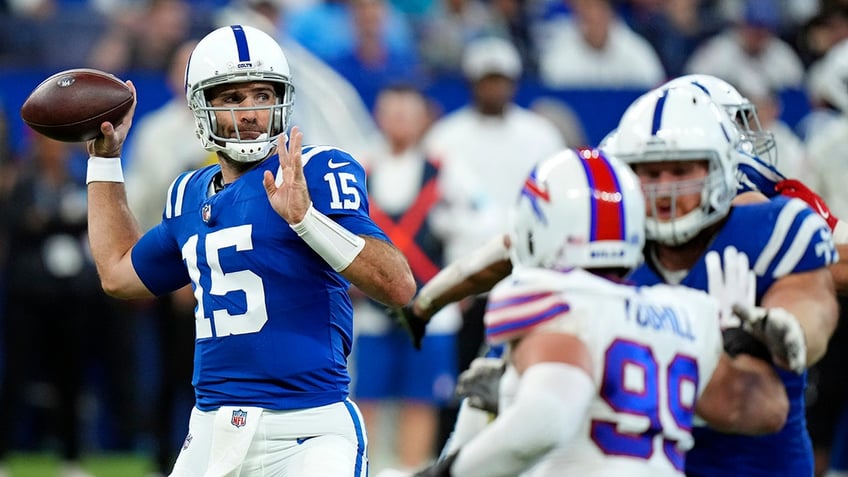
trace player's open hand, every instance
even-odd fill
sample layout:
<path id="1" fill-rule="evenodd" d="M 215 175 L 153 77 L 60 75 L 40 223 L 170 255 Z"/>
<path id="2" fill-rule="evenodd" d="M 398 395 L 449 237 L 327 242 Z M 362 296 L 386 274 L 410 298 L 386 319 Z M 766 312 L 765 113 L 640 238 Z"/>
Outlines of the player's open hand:
<path id="1" fill-rule="evenodd" d="M 280 169 L 277 178 L 270 170 L 264 173 L 263 182 L 269 201 L 273 209 L 290 224 L 296 224 L 302 221 L 311 204 L 306 181 L 303 171 L 302 154 L 302 134 L 297 127 L 292 127 L 285 149 L 280 149 L 279 156 Z"/>
<path id="2" fill-rule="evenodd" d="M 732 246 L 728 246 L 723 250 L 723 260 L 717 251 L 708 252 L 705 259 L 708 281 L 708 293 L 719 302 L 720 310 L 720 322 L 722 330 L 740 326 L 739 317 L 734 314 L 732 310 L 733 305 L 754 306 L 756 295 L 756 277 L 750 266 L 747 255 Z"/>
<path id="3" fill-rule="evenodd" d="M 132 81 L 125 82 L 132 92 L 133 96 L 133 101 L 132 105 L 120 123 L 121 124 L 115 125 L 109 122 L 103 122 L 101 125 L 101 135 L 86 142 L 87 151 L 91 156 L 106 157 L 120 157 L 122 152 L 122 148 L 132 124 L 133 117 L 137 102 L 137 91 Z"/>

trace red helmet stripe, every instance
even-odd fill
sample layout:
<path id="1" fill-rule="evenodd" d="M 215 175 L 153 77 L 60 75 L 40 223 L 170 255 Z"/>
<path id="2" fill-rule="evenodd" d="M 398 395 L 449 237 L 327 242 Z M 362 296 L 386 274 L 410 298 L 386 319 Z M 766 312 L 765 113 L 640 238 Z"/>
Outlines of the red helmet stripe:
<path id="1" fill-rule="evenodd" d="M 590 240 L 594 241 L 603 240 L 625 240 L 624 223 L 623 197 L 619 183 L 612 167 L 603 155 L 594 149 L 580 149 L 578 154 L 584 167 L 587 176 L 587 180 L 593 195 L 591 201 L 591 220 L 592 224 Z M 605 217 L 602 222 L 599 217 Z"/>

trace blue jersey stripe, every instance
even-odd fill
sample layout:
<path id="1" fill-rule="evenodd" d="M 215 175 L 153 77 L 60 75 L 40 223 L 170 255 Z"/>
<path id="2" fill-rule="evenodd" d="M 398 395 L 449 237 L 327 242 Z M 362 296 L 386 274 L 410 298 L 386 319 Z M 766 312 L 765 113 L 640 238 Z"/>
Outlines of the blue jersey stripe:
<path id="1" fill-rule="evenodd" d="M 758 257 L 753 269 L 757 275 L 764 276 L 780 250 L 787 239 L 788 234 L 796 217 L 807 206 L 799 200 L 797 201 L 789 201 L 781 210 L 776 221 L 771 235 L 767 243 Z"/>
<path id="2" fill-rule="evenodd" d="M 186 188 L 189 181 L 196 171 L 190 171 L 192 172 L 183 173 L 174 180 L 168 190 L 165 214 L 165 218 L 171 218 L 179 216 L 182 214 L 182 210 Z"/>
<path id="3" fill-rule="evenodd" d="M 505 322 L 501 322 L 496 325 L 486 327 L 486 335 L 489 337 L 495 337 L 502 334 L 534 326 L 540 323 L 551 319 L 570 310 L 570 305 L 563 303 L 558 303 L 537 313 L 524 315 L 518 318 Z"/>
<path id="4" fill-rule="evenodd" d="M 800 262 L 807 251 L 808 244 L 812 243 L 814 234 L 822 230 L 821 225 L 823 219 L 816 215 L 811 214 L 803 219 L 801 225 L 795 233 L 789 247 L 775 268 L 772 274 L 776 279 L 792 272 Z"/>
<path id="5" fill-rule="evenodd" d="M 174 217 L 182 215 L 183 206 L 186 188 L 189 181 L 196 171 L 192 171 L 184 176 L 177 189 L 177 194 L 174 209 Z"/>

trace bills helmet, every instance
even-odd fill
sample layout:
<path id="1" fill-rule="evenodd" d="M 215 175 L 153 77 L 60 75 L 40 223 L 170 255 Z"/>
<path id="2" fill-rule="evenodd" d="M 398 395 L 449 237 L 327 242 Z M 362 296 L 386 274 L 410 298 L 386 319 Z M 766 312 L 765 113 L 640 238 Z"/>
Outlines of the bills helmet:
<path id="1" fill-rule="evenodd" d="M 594 149 L 566 149 L 537 164 L 526 179 L 510 217 L 511 258 L 514 265 L 555 269 L 582 268 L 633 268 L 641 262 L 645 233 L 644 223 L 645 215 L 644 199 L 637 177 L 627 165 Z"/>

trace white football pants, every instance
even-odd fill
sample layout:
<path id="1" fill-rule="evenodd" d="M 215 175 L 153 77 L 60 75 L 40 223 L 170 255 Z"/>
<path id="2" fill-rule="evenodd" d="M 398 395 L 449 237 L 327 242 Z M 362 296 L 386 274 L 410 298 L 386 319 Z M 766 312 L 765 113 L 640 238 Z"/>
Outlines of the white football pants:
<path id="1" fill-rule="evenodd" d="M 189 423 L 189 431 L 170 477 L 357 477 L 366 477 L 368 468 L 367 455 L 367 438 L 361 414 L 352 400 L 345 401 L 316 408 L 291 411 L 275 411 L 253 407 L 235 406 L 224 406 L 215 411 L 201 411 L 194 407 Z"/>

